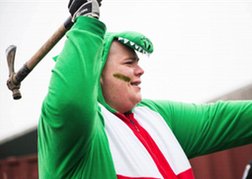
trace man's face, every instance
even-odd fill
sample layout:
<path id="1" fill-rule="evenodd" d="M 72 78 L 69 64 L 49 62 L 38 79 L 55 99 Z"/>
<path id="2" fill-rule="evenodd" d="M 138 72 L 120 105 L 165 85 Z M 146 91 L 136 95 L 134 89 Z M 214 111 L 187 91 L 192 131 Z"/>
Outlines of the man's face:
<path id="1" fill-rule="evenodd" d="M 143 69 L 139 66 L 138 61 L 139 60 L 137 54 L 131 49 L 127 47 L 116 41 L 114 41 L 111 46 L 109 55 L 101 77 L 101 84 L 104 98 L 109 105 L 113 108 L 122 113 L 130 111 L 137 103 L 141 101 L 141 90 L 140 86 L 141 81 L 140 77 L 144 73 Z"/>

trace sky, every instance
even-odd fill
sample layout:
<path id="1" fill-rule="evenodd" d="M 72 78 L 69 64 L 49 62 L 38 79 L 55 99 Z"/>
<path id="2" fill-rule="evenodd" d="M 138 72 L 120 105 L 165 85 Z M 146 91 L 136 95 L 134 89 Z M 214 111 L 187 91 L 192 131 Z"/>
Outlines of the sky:
<path id="1" fill-rule="evenodd" d="M 141 84 L 143 98 L 158 99 L 164 99 L 194 103 L 202 103 L 252 83 L 252 0 L 154 0 L 103 0 L 100 20 L 106 24 L 108 31 L 123 31 L 128 30 L 141 32 L 151 39 L 154 45 L 154 53 L 149 56 L 143 56 L 140 62 L 145 71 Z M 29 60 L 32 56 L 66 19 L 70 15 L 67 8 L 68 0 L 0 0 L 0 143 L 35 128 L 38 123 L 42 101 L 46 94 L 50 78 L 51 70 L 55 64 L 51 58 L 59 53 L 64 45 L 65 37 L 53 48 L 33 70 L 21 84 L 22 99 L 13 101 L 11 91 L 7 90 L 6 82 L 8 78 L 8 69 L 5 52 L 8 46 L 13 44 L 17 46 L 15 61 L 15 68 L 17 72 L 25 62 Z"/>

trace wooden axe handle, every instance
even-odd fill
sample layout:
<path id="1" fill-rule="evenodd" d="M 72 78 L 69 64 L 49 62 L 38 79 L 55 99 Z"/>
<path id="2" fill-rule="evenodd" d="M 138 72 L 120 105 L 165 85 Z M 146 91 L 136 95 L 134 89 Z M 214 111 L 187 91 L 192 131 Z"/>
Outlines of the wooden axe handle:
<path id="1" fill-rule="evenodd" d="M 43 44 L 40 48 L 24 65 L 16 74 L 15 77 L 17 79 L 15 79 L 17 83 L 20 83 L 29 73 L 43 58 L 58 42 L 65 34 L 71 27 L 72 25 L 71 17 L 69 17 L 64 24 L 60 26 L 54 34 Z"/>
<path id="2" fill-rule="evenodd" d="M 16 99 L 20 99 L 21 95 L 19 91 L 17 92 L 16 90 L 17 95 L 14 96 L 14 93 L 13 89 L 17 90 L 20 88 L 20 84 L 24 79 L 33 69 L 43 58 L 57 43 L 73 25 L 72 19 L 70 16 L 65 22 L 64 24 L 60 26 L 57 30 L 41 47 L 23 66 L 16 74 L 14 71 L 14 58 L 13 60 L 12 58 L 12 63 L 9 63 L 8 56 L 10 56 L 8 53 L 9 51 L 6 52 L 9 69 L 9 78 L 7 82 L 7 85 L 9 89 L 13 91 L 13 98 Z M 13 58 L 13 54 L 12 57 Z"/>

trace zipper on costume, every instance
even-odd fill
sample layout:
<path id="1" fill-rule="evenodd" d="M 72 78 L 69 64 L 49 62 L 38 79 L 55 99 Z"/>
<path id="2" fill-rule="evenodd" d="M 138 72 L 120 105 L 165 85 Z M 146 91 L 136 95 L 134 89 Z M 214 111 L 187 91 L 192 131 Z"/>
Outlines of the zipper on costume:
<path id="1" fill-rule="evenodd" d="M 131 124 L 133 125 L 137 132 L 140 132 L 139 128 L 137 126 L 133 120 L 131 119 L 129 119 Z"/>

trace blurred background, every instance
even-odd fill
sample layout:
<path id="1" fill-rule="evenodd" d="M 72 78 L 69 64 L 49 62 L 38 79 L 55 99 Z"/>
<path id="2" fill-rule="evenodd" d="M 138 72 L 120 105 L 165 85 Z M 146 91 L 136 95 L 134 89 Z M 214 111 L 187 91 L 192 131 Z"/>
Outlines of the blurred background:
<path id="1" fill-rule="evenodd" d="M 166 99 L 196 103 L 202 103 L 216 100 L 225 97 L 234 97 L 233 92 L 240 98 L 251 99 L 251 93 L 247 92 L 252 81 L 252 0 L 246 0 L 143 0 L 139 1 L 119 0 L 104 0 L 101 9 L 101 19 L 107 26 L 107 31 L 119 31 L 130 30 L 142 32 L 154 42 L 154 53 L 148 57 L 142 57 L 141 64 L 145 70 L 142 80 L 142 92 L 144 98 L 159 99 Z M 60 41 L 29 75 L 22 83 L 21 89 L 22 99 L 13 101 L 11 92 L 7 89 L 6 84 L 8 77 L 8 70 L 5 53 L 6 48 L 12 44 L 17 46 L 15 65 L 16 71 L 32 56 L 65 20 L 69 15 L 67 7 L 68 0 L 38 0 L 34 1 L 28 0 L 0 0 L 0 145 L 5 144 L 27 134 L 35 133 L 42 101 L 47 92 L 51 70 L 55 64 L 51 58 L 61 52 L 65 37 Z M 0 146 L 0 155 L 5 150 Z M 16 153 L 20 148 L 15 148 Z"/>

